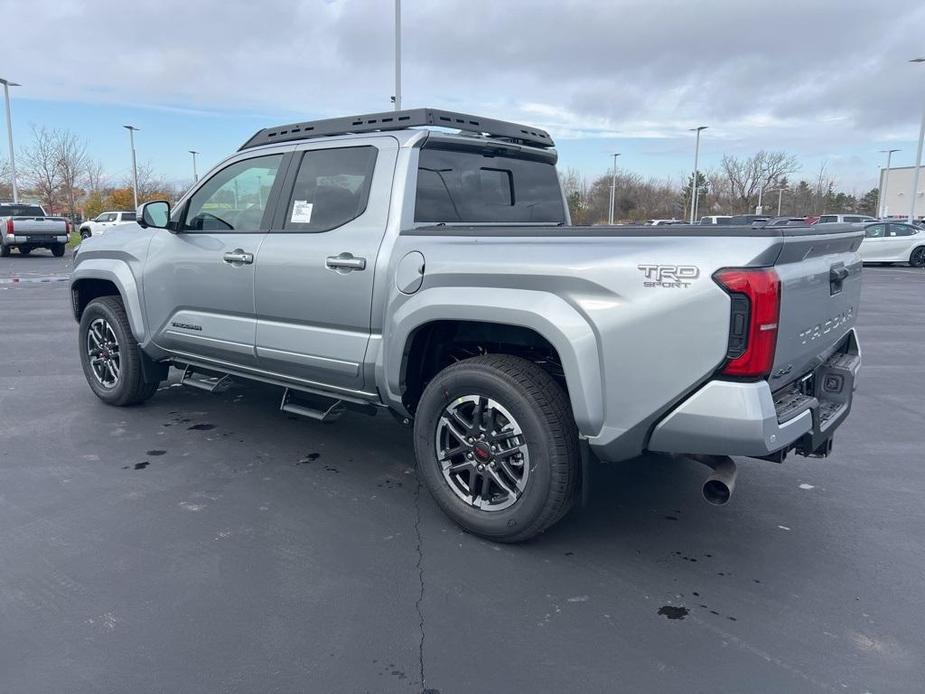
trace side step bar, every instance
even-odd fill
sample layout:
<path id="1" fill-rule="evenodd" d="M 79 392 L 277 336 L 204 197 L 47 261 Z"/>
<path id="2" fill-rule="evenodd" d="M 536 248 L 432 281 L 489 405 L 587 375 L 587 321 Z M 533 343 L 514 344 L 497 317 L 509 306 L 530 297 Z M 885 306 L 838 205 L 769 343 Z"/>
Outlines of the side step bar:
<path id="1" fill-rule="evenodd" d="M 187 365 L 181 378 L 181 384 L 189 386 L 210 392 L 222 392 L 228 388 L 233 384 L 233 380 L 229 375 L 209 372 L 195 369 L 191 366 Z"/>
<path id="2" fill-rule="evenodd" d="M 281 411 L 306 417 L 323 422 L 332 422 L 339 418 L 345 410 L 345 405 L 343 401 L 318 395 L 300 392 L 296 392 L 289 388 L 285 388 L 280 406 Z"/>

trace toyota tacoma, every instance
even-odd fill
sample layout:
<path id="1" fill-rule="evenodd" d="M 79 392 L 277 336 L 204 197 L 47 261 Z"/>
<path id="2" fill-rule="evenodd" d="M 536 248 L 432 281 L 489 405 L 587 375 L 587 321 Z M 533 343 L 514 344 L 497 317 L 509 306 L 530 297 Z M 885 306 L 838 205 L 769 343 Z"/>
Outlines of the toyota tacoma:
<path id="1" fill-rule="evenodd" d="M 235 380 L 255 380 L 280 387 L 281 410 L 328 422 L 346 410 L 388 410 L 413 427 L 413 445 L 420 478 L 443 510 L 466 530 L 500 541 L 522 541 L 553 525 L 587 490 L 592 461 L 623 461 L 648 451 L 692 457 L 713 469 L 702 490 L 709 501 L 724 503 L 733 491 L 736 455 L 780 462 L 790 453 L 824 457 L 850 409 L 860 357 L 855 328 L 861 284 L 860 229 L 836 224 L 801 227 L 703 226 L 572 226 L 556 171 L 557 156 L 549 133 L 537 128 L 431 108 L 282 125 L 259 131 L 173 205 L 158 200 L 138 207 L 138 223 L 150 233 L 115 231 L 83 242 L 70 284 L 83 370 L 92 392 L 111 405 L 126 406 L 151 398 L 171 366 L 182 369 L 181 383 L 208 390 L 222 389 Z"/>

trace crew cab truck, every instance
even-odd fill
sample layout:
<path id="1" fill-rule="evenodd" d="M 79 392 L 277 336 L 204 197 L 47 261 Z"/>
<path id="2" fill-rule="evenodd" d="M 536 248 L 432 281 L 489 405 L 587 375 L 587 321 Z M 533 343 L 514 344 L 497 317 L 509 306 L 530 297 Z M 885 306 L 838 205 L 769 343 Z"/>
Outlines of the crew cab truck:
<path id="1" fill-rule="evenodd" d="M 83 240 L 95 235 L 100 236 L 106 233 L 106 231 L 120 224 L 136 223 L 136 213 L 123 211 L 107 211 L 103 212 L 93 219 L 84 221 L 78 228 L 78 232 Z"/>
<path id="2" fill-rule="evenodd" d="M 754 228 L 750 226 L 572 227 L 559 183 L 552 139 L 541 129 L 434 109 L 417 109 L 286 125 L 259 131 L 173 206 L 163 201 L 142 204 L 137 218 L 148 234 L 115 232 L 83 242 L 70 283 L 84 374 L 94 394 L 112 405 L 131 405 L 152 396 L 172 365 L 182 369 L 181 383 L 211 390 L 248 378 L 281 387 L 281 409 L 327 422 L 348 408 L 370 412 L 385 407 L 413 426 L 413 446 L 421 479 L 449 517 L 473 532 L 500 541 L 523 541 L 557 522 L 586 488 L 591 460 L 620 461 L 650 451 L 689 456 L 713 468 L 703 492 L 715 504 L 727 501 L 736 477 L 732 455 L 782 461 L 787 454 L 828 455 L 834 432 L 849 413 L 860 356 L 854 328 L 860 292 L 862 231 L 846 226 Z"/>
<path id="3" fill-rule="evenodd" d="M 55 257 L 63 257 L 71 227 L 70 221 L 62 217 L 49 217 L 40 205 L 5 202 L 0 202 L 0 256 L 7 258 L 16 247 L 21 255 L 27 255 L 37 248 L 48 248 Z"/>

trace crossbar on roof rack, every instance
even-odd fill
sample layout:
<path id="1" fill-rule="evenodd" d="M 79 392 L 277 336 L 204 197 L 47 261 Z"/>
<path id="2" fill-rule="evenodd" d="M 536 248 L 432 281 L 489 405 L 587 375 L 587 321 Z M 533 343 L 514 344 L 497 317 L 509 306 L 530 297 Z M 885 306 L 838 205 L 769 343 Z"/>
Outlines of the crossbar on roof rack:
<path id="1" fill-rule="evenodd" d="M 510 122 L 430 108 L 418 108 L 405 110 L 328 119 L 277 126 L 260 130 L 241 146 L 239 151 L 250 148 L 273 143 L 349 134 L 386 131 L 422 126 L 437 126 L 477 133 L 490 137 L 537 147 L 551 147 L 555 144 L 549 134 L 542 129 Z"/>

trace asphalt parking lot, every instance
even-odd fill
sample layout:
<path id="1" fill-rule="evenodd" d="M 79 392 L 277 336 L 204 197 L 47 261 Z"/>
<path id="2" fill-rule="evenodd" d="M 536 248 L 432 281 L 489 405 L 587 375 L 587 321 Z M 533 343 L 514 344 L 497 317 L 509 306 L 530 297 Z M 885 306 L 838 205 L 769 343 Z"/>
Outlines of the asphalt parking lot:
<path id="1" fill-rule="evenodd" d="M 737 492 L 727 507 L 710 507 L 698 495 L 706 471 L 697 464 L 651 456 L 599 469 L 589 505 L 529 544 L 502 547 L 463 533 L 444 517 L 415 480 L 409 432 L 389 416 L 347 415 L 332 425 L 299 420 L 279 412 L 277 390 L 240 384 L 219 396 L 169 384 L 143 407 L 107 408 L 92 395 L 80 370 L 65 281 L 70 261 L 43 254 L 0 261 L 0 692 L 420 692 L 425 688 L 441 692 L 920 692 L 925 678 L 925 457 L 922 452 L 925 372 L 925 272 L 903 267 L 866 267 L 859 326 L 865 363 L 853 411 L 828 460 L 789 458 L 783 465 L 742 459 Z"/>

